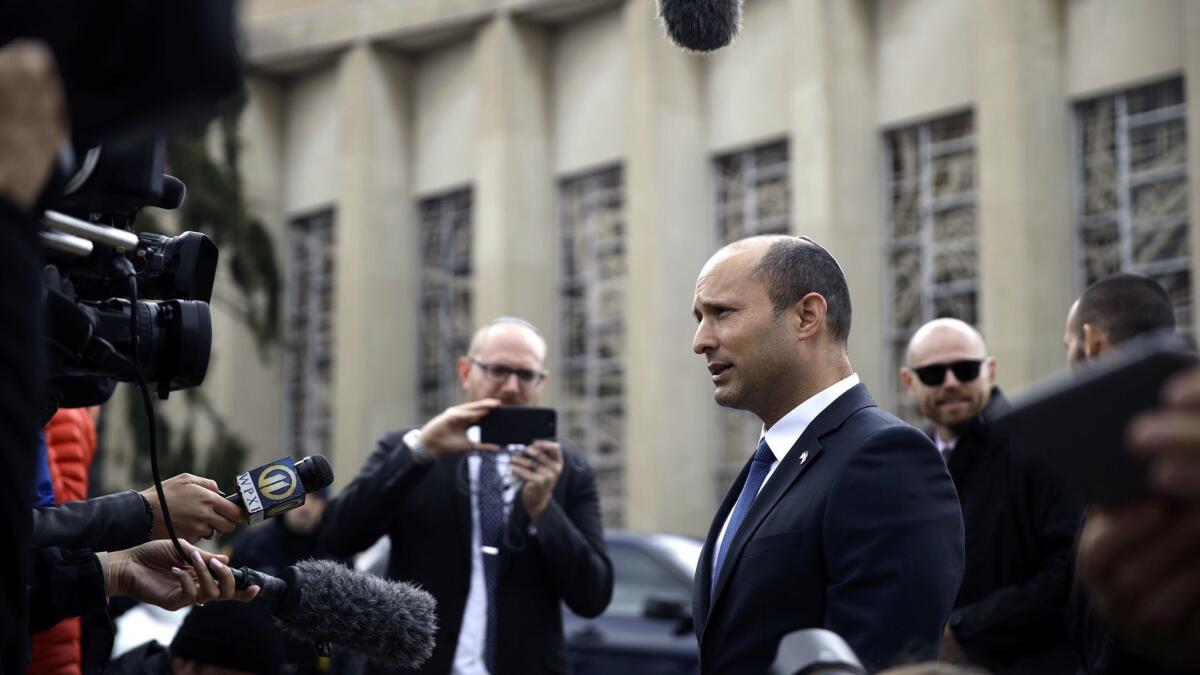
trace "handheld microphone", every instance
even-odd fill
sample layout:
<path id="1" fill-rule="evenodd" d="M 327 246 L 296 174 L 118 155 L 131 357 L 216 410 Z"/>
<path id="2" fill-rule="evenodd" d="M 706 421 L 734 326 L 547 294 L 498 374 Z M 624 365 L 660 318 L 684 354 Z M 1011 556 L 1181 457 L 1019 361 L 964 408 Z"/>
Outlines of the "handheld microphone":
<path id="1" fill-rule="evenodd" d="M 254 601 L 265 603 L 284 630 L 299 638 L 316 643 L 329 643 L 363 656 L 374 663 L 391 668 L 418 668 L 432 655 L 437 627 L 436 602 L 432 595 L 414 585 L 389 580 L 346 567 L 328 560 L 305 560 L 285 569 L 281 579 L 247 567 L 232 570 L 239 590 L 257 584 L 261 589 Z"/>
<path id="2" fill-rule="evenodd" d="M 252 525 L 302 505 L 306 494 L 323 489 L 333 483 L 334 475 L 329 461 L 323 455 L 314 455 L 295 462 L 288 456 L 238 475 L 236 479 L 237 491 L 227 496 L 227 500 L 245 510 L 248 515 L 248 522 Z"/>
<path id="3" fill-rule="evenodd" d="M 740 29 L 742 10 L 742 0 L 658 0 L 658 14 L 670 39 L 678 46 L 688 51 L 707 52 L 722 48 L 730 44 Z"/>

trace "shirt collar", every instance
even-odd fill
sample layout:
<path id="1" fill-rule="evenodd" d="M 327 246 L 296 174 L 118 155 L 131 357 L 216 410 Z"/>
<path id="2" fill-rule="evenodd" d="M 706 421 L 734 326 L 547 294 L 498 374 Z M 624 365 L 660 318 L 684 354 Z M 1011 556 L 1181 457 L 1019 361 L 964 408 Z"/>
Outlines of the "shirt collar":
<path id="1" fill-rule="evenodd" d="M 856 372 L 852 374 L 807 399 L 775 423 L 769 430 L 765 429 L 760 434 L 760 440 L 765 437 L 768 445 L 777 461 L 782 459 L 791 449 L 814 419 L 839 397 L 861 382 Z"/>
<path id="2" fill-rule="evenodd" d="M 935 429 L 934 436 L 935 444 L 940 454 L 947 456 L 950 452 L 954 450 L 959 438 L 957 437 L 949 441 L 943 441 L 939 433 Z"/>

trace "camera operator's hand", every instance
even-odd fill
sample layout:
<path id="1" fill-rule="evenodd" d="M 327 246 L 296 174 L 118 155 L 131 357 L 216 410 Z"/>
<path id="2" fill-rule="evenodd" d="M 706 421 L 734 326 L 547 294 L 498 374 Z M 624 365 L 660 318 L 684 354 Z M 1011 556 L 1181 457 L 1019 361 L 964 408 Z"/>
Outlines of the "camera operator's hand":
<path id="1" fill-rule="evenodd" d="M 235 582 L 226 557 L 209 554 L 185 543 L 183 548 L 191 558 L 185 566 L 178 556 L 171 541 L 161 540 L 147 543 L 134 548 L 108 554 L 106 593 L 109 597 L 123 595 L 173 611 L 193 603 L 201 604 L 215 600 L 249 601 L 257 595 L 259 586 L 251 586 L 240 591 L 235 591 Z"/>
<path id="2" fill-rule="evenodd" d="M 1119 631 L 1129 641 L 1163 664 L 1172 667 L 1200 667 L 1200 567 L 1195 563 L 1200 557 L 1200 509 L 1192 507 L 1180 510 L 1151 499 L 1139 503 L 1114 509 L 1091 509 L 1080 536 L 1077 558 L 1078 577 L 1088 591 L 1097 615 Z"/>
<path id="3" fill-rule="evenodd" d="M 1164 407 L 1139 416 L 1129 426 L 1130 445 L 1134 453 L 1147 458 L 1150 463 L 1150 479 L 1153 490 L 1166 497 L 1200 503 L 1200 367 L 1171 378 L 1163 387 Z"/>
<path id="4" fill-rule="evenodd" d="M 540 525 L 541 518 L 549 504 L 555 486 L 563 468 L 563 458 L 561 446 L 553 441 L 538 440 L 521 452 L 511 456 L 513 474 L 524 482 L 520 495 L 522 503 L 532 522 L 536 526 Z"/>
<path id="5" fill-rule="evenodd" d="M 421 427 L 420 438 L 421 445 L 435 458 L 448 454 L 461 453 L 477 450 L 497 451 L 499 447 L 493 444 L 476 444 L 470 441 L 466 434 L 467 429 L 478 424 L 482 419 L 502 403 L 497 399 L 488 398 L 450 407 Z"/>
<path id="6" fill-rule="evenodd" d="M 201 538 L 212 537 L 217 531 L 229 533 L 244 519 L 243 511 L 222 496 L 215 481 L 184 473 L 163 481 L 163 488 L 177 536 L 193 544 Z M 141 492 L 150 504 L 154 514 L 154 526 L 151 538 L 156 540 L 166 538 L 168 534 L 157 492 L 152 486 Z"/>
<path id="7" fill-rule="evenodd" d="M 56 153 L 66 138 L 64 95 L 53 56 L 43 44 L 18 39 L 0 48 L 0 193 L 25 210 L 30 208 L 38 197 L 47 178 Z"/>

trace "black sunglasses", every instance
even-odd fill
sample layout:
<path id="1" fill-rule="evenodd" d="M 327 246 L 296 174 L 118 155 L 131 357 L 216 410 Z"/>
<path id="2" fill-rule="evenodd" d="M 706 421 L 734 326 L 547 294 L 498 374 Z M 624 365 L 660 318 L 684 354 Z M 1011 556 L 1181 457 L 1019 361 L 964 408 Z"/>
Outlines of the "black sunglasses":
<path id="1" fill-rule="evenodd" d="M 932 364 L 912 369 L 923 384 L 927 386 L 939 386 L 944 382 L 946 370 L 951 370 L 958 381 L 962 383 L 971 382 L 979 376 L 984 359 L 976 360 L 961 360 L 950 363 L 944 363 Z"/>

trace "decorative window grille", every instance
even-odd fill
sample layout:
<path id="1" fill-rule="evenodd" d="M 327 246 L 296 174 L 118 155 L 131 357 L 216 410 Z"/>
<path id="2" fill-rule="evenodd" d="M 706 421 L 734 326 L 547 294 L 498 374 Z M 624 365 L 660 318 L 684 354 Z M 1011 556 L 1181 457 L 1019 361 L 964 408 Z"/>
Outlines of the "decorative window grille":
<path id="1" fill-rule="evenodd" d="M 561 181 L 559 190 L 562 255 L 561 259 L 560 316 L 562 341 L 561 384 L 562 435 L 586 453 L 597 475 L 605 524 L 611 527 L 624 526 L 624 499 L 625 435 L 623 351 L 625 294 L 626 281 L 624 199 L 622 169 L 612 168 Z"/>
<path id="2" fill-rule="evenodd" d="M 715 237 L 718 247 L 749 236 L 788 233 L 791 226 L 791 206 L 789 148 L 785 140 L 718 157 L 714 161 L 716 182 Z M 760 420 L 750 412 L 721 407 L 718 416 L 720 446 L 715 479 L 715 489 L 718 500 L 724 494 L 754 451 L 762 425 Z"/>
<path id="3" fill-rule="evenodd" d="M 1114 272 L 1129 271 L 1147 275 L 1162 284 L 1173 299 L 1180 327 L 1190 331 L 1191 319 L 1190 208 L 1185 95 L 1182 79 L 1174 79 L 1078 103 L 1075 109 L 1076 188 L 1080 289 Z"/>
<path id="4" fill-rule="evenodd" d="M 334 330 L 336 251 L 334 214 L 331 210 L 294 220 L 290 226 L 287 270 L 286 311 L 287 348 L 285 354 L 285 445 L 294 456 L 321 454 L 331 457 L 333 448 L 333 406 Z"/>
<path id="5" fill-rule="evenodd" d="M 421 274 L 418 375 L 418 419 L 425 422 L 461 400 L 461 386 L 457 370 L 457 359 L 467 353 L 472 335 L 471 252 L 471 194 L 469 188 L 422 200 L 418 205 L 421 254 Z"/>
<path id="6" fill-rule="evenodd" d="M 974 325 L 978 324 L 979 292 L 975 139 L 971 111 L 885 133 L 887 275 L 888 347 L 892 355 L 890 374 L 898 415 L 914 423 L 923 421 L 919 411 L 906 394 L 898 374 L 905 361 L 907 342 L 918 327 L 934 318 L 953 317 Z"/>

